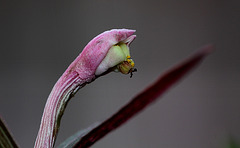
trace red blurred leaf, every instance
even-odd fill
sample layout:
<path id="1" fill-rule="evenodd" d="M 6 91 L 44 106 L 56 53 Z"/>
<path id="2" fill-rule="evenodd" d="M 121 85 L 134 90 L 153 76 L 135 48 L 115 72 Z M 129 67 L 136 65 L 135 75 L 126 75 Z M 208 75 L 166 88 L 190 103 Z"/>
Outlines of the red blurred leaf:
<path id="1" fill-rule="evenodd" d="M 80 148 L 89 147 L 95 143 L 97 141 L 106 135 L 110 132 L 117 128 L 133 117 L 135 115 L 141 111 L 150 104 L 156 100 L 163 94 L 174 84 L 177 82 L 191 70 L 199 64 L 202 59 L 214 49 L 215 48 L 211 45 L 207 45 L 207 46 L 200 48 L 198 51 L 188 58 L 184 60 L 175 66 L 174 66 L 167 71 L 158 78 L 155 83 L 151 85 L 146 89 L 139 94 L 134 98 L 126 105 L 111 117 L 101 124 L 92 130 L 87 134 L 80 139 L 75 145 L 76 148 Z"/>

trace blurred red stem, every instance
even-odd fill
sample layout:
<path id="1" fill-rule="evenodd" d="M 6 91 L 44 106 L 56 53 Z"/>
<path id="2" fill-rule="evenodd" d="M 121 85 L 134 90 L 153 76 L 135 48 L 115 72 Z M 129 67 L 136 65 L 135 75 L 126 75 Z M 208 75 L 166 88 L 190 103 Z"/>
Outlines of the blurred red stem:
<path id="1" fill-rule="evenodd" d="M 170 69 L 165 73 L 159 77 L 157 81 L 139 94 L 130 102 L 121 109 L 115 114 L 97 127 L 91 131 L 83 137 L 81 139 L 75 146 L 75 148 L 82 148 L 89 147 L 95 143 L 97 141 L 109 133 L 123 124 L 150 104 L 158 98 L 164 93 L 174 84 L 195 67 L 196 67 L 199 62 L 209 53 L 213 50 L 213 45 L 209 45 L 202 48 L 197 52 L 177 65 Z"/>

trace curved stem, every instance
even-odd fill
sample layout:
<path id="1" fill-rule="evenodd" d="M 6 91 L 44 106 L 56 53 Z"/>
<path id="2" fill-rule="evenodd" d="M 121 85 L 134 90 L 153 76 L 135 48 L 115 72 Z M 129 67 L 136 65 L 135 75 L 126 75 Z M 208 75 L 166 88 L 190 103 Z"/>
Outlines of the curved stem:
<path id="1" fill-rule="evenodd" d="M 84 86 L 84 85 L 88 82 L 81 79 L 80 78 L 76 72 L 74 72 L 69 74 L 61 76 L 60 78 L 55 85 L 52 90 L 47 100 L 42 118 L 40 127 L 36 141 L 34 147 L 40 148 L 45 147 L 43 148 L 49 147 L 49 148 L 54 146 L 55 141 L 60 124 L 60 121 L 67 104 L 71 97 L 76 93 L 78 89 Z"/>

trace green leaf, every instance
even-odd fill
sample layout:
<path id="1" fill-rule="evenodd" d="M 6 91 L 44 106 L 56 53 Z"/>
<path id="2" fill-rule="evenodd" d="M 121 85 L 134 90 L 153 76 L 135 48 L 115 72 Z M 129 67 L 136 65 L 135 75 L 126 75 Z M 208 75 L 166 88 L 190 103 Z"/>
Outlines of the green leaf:
<path id="1" fill-rule="evenodd" d="M 232 138 L 230 138 L 228 145 L 226 148 L 240 148 L 240 145 Z"/>
<path id="2" fill-rule="evenodd" d="M 7 128 L 3 121 L 2 120 L 0 116 L 0 147 L 3 148 L 18 148 L 18 147 L 10 133 Z"/>
<path id="3" fill-rule="evenodd" d="M 84 136 L 88 133 L 93 129 L 99 125 L 101 123 L 96 123 L 87 128 L 83 130 L 78 131 L 78 132 L 71 136 L 59 145 L 58 148 L 72 148 L 81 138 L 82 137 Z"/>

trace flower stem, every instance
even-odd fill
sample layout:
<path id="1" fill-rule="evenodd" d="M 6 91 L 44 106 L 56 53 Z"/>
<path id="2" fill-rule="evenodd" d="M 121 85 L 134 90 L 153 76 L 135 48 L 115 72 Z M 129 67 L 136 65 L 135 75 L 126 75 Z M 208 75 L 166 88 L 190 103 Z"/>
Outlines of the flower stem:
<path id="1" fill-rule="evenodd" d="M 49 148 L 54 146 L 55 141 L 60 124 L 60 121 L 67 104 L 71 97 L 76 93 L 78 89 L 84 86 L 87 82 L 88 81 L 83 81 L 78 75 L 78 73 L 74 72 L 67 75 L 63 75 L 57 82 L 53 88 L 46 103 L 38 135 L 35 144 L 35 148 L 40 148 L 44 147 L 44 148 L 48 147 Z"/>

